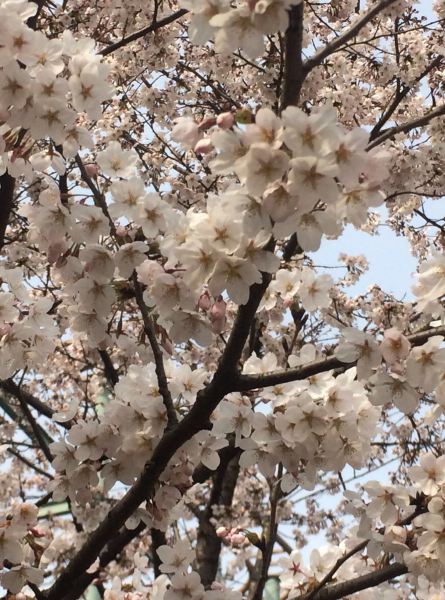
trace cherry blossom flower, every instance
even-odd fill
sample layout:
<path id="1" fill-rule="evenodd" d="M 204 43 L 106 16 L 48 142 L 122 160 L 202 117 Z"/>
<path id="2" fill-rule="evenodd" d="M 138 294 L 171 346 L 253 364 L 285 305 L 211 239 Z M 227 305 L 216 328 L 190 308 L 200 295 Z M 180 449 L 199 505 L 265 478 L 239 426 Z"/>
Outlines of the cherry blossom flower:
<path id="1" fill-rule="evenodd" d="M 363 378 L 372 374 L 372 370 L 378 367 L 381 362 L 381 354 L 377 345 L 373 338 L 369 335 L 352 328 L 345 328 L 342 332 L 343 339 L 335 350 L 335 356 L 342 362 L 349 363 L 353 363 L 357 361 L 357 374 L 359 378 Z"/>
<path id="2" fill-rule="evenodd" d="M 105 150 L 97 154 L 97 164 L 104 174 L 113 177 L 127 177 L 132 175 L 138 158 L 137 153 L 133 150 L 123 150 L 118 141 L 112 141 L 107 146 Z"/>
<path id="3" fill-rule="evenodd" d="M 186 573 L 187 569 L 194 559 L 194 553 L 190 546 L 189 542 L 185 540 L 180 540 L 171 547 L 166 545 L 162 545 L 157 549 L 157 553 L 162 563 L 159 570 L 163 573 L 175 573 L 179 572 Z"/>
<path id="4" fill-rule="evenodd" d="M 420 460 L 420 464 L 409 468 L 409 473 L 416 486 L 426 494 L 431 495 L 437 493 L 439 490 L 441 485 L 445 483 L 445 456 L 435 457 L 432 453 L 428 453 L 421 456 Z"/>

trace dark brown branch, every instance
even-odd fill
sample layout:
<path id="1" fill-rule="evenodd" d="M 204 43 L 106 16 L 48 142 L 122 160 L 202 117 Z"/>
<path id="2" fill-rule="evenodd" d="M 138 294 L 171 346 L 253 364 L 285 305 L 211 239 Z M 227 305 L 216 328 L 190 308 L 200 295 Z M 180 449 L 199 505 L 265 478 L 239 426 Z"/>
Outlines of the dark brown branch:
<path id="1" fill-rule="evenodd" d="M 259 564 L 259 576 L 250 595 L 251 600 L 262 600 L 263 596 L 264 588 L 268 578 L 268 574 L 273 554 L 273 550 L 276 540 L 276 536 L 278 529 L 277 514 L 279 501 L 282 496 L 281 487 L 281 480 L 283 473 L 283 467 L 280 463 L 275 486 L 270 489 L 270 521 L 268 525 L 260 547 L 261 557 Z"/>
<path id="2" fill-rule="evenodd" d="M 117 371 L 114 366 L 109 353 L 105 350 L 98 350 L 100 356 L 104 367 L 105 376 L 108 382 L 112 388 L 117 384 L 119 380 L 119 376 Z"/>
<path id="3" fill-rule="evenodd" d="M 350 558 L 365 548 L 370 541 L 367 539 L 357 545 L 348 552 L 338 559 L 333 566 L 328 572 L 310 593 L 305 595 L 305 600 L 314 600 L 317 596 L 318 592 L 323 588 L 331 581 L 335 574 L 342 565 Z"/>
<path id="4" fill-rule="evenodd" d="M 302 2 L 296 6 L 292 6 L 288 12 L 289 16 L 289 25 L 286 31 L 284 41 L 284 78 L 281 103 L 281 110 L 283 110 L 288 106 L 298 104 L 300 92 L 304 77 L 302 58 L 303 23 L 304 7 L 304 3 Z"/>
<path id="5" fill-rule="evenodd" d="M 0 178 L 0 250 L 3 248 L 5 240 L 5 235 L 13 205 L 15 184 L 15 179 L 5 172 Z"/>
<path id="6" fill-rule="evenodd" d="M 408 121 L 406 123 L 393 127 L 382 132 L 383 133 L 368 145 L 367 150 L 369 150 L 381 144 L 388 139 L 392 138 L 399 133 L 407 133 L 414 129 L 428 125 L 431 120 L 445 114 L 445 104 L 444 104 L 426 114 L 421 117 Z"/>
<path id="7" fill-rule="evenodd" d="M 310 593 L 300 597 L 300 600 L 325 600 L 338 600 L 359 591 L 373 587 L 407 573 L 408 569 L 405 565 L 399 563 L 395 563 L 387 567 L 364 575 L 345 582 L 342 582 L 325 588 L 319 591 L 312 599 Z"/>
<path id="8" fill-rule="evenodd" d="M 262 298 L 271 280 L 271 275 L 267 273 L 262 273 L 262 283 L 251 285 L 249 300 L 245 305 L 240 306 L 229 338 L 220 361 L 215 378 L 224 377 L 228 377 L 231 382 L 233 375 L 238 372 L 240 359 L 243 351 L 244 346 L 249 336 L 252 322 Z M 274 243 L 272 239 L 263 249 L 267 251 L 273 251 L 274 247 Z"/>
<path id="9" fill-rule="evenodd" d="M 188 13 L 189 11 L 185 9 L 180 9 L 170 15 L 152 23 L 148 26 L 140 30 L 135 32 L 128 36 L 123 38 L 119 41 L 112 44 L 103 49 L 100 53 L 102 56 L 106 56 L 123 47 L 145 36 L 150 33 L 155 31 L 177 20 Z"/>
<path id="10" fill-rule="evenodd" d="M 240 307 L 230 336 L 212 381 L 198 393 L 195 403 L 189 413 L 175 426 L 165 433 L 135 484 L 127 492 L 123 498 L 116 503 L 96 529 L 92 533 L 60 575 L 47 594 L 48 600 L 70 600 L 73 596 L 67 596 L 67 590 L 82 577 L 101 551 L 116 534 L 142 502 L 153 495 L 157 480 L 176 451 L 194 435 L 207 426 L 210 416 L 226 394 L 236 390 L 240 357 L 249 334 L 251 322 L 255 315 L 263 295 L 271 279 L 271 274 L 263 274 L 262 283 L 251 286 L 249 300 L 246 305 Z M 273 250 L 272 240 L 265 249 Z"/>
<path id="11" fill-rule="evenodd" d="M 125 528 L 112 539 L 110 541 L 104 550 L 99 556 L 100 568 L 92 573 L 85 572 L 72 582 L 69 589 L 60 597 L 64 600 L 77 600 L 85 590 L 99 574 L 101 569 L 105 568 L 110 562 L 117 559 L 119 555 L 127 545 L 141 533 L 146 528 L 145 524 L 141 522 L 135 529 L 131 530 Z"/>
<path id="12" fill-rule="evenodd" d="M 279 371 L 276 371 L 262 374 L 240 375 L 236 386 L 238 391 L 247 391 L 305 379 L 314 375 L 334 369 L 339 369 L 343 370 L 351 367 L 355 365 L 355 361 L 351 363 L 343 363 L 334 357 L 331 357 L 300 367 Z M 445 335 L 445 327 L 440 327 L 436 328 L 431 328 L 406 336 L 413 346 L 423 345 L 430 337 L 437 335 Z"/>
<path id="13" fill-rule="evenodd" d="M 237 387 L 237 391 L 246 391 L 305 379 L 314 375 L 331 370 L 341 368 L 345 368 L 345 364 L 334 357 L 331 357 L 309 364 L 303 367 L 298 367 L 280 371 L 276 371 L 262 374 L 240 375 L 238 380 Z M 351 363 L 351 366 L 355 363 Z"/>
<path id="14" fill-rule="evenodd" d="M 33 395 L 17 385 L 12 379 L 0 381 L 0 388 L 20 400 L 20 398 L 37 411 L 41 415 L 51 419 L 55 411 L 46 404 Z M 69 421 L 64 423 L 60 423 L 58 424 L 66 429 L 70 429 L 70 425 Z"/>
<path id="15" fill-rule="evenodd" d="M 393 100 L 384 112 L 381 117 L 372 130 L 370 134 L 370 142 L 377 138 L 382 128 L 385 124 L 392 116 L 397 108 L 403 100 L 409 93 L 413 89 L 414 85 L 418 83 L 435 68 L 439 66 L 443 59 L 441 54 L 434 59 L 414 81 L 412 85 L 405 85 L 398 90 L 395 95 Z"/>
<path id="16" fill-rule="evenodd" d="M 50 479 L 54 479 L 53 475 L 52 475 L 34 464 L 23 455 L 10 448 L 6 450 L 24 464 L 38 473 Z"/>
<path id="17" fill-rule="evenodd" d="M 40 448 L 48 461 L 52 462 L 53 458 L 52 454 L 49 448 L 47 440 L 48 435 L 46 433 L 38 424 L 31 412 L 26 402 L 23 397 L 21 395 L 17 396 L 22 410 L 26 418 L 30 425 L 33 432 L 35 438 Z"/>
<path id="18" fill-rule="evenodd" d="M 239 472 L 239 467 L 238 456 L 235 456 L 228 460 L 221 462 L 217 470 L 214 474 L 213 486 L 207 506 L 200 516 L 197 537 L 196 553 L 198 569 L 203 585 L 208 588 L 215 579 L 217 574 L 222 544 L 221 539 L 217 536 L 215 528 L 212 522 L 214 505 L 222 505 L 226 507 L 231 506 Z"/>
<path id="19" fill-rule="evenodd" d="M 162 562 L 160 558 L 157 553 L 159 547 L 166 544 L 166 537 L 164 532 L 154 528 L 151 528 L 151 535 L 152 543 L 151 545 L 154 574 L 155 578 L 161 575 L 160 566 Z"/>
<path id="20" fill-rule="evenodd" d="M 63 571 L 47 594 L 48 600 L 69 600 L 79 596 L 68 595 L 67 590 L 84 575 L 101 551 L 117 533 L 142 502 L 153 495 L 157 481 L 168 463 L 178 449 L 195 434 L 205 427 L 213 411 L 225 395 L 234 390 L 235 378 L 227 377 L 226 373 L 218 369 L 211 383 L 203 390 L 199 392 L 194 406 L 179 424 L 165 433 L 135 484 L 130 488 L 122 499 L 118 501 L 92 533 L 71 561 Z"/>
<path id="21" fill-rule="evenodd" d="M 170 392 L 164 366 L 163 355 L 157 340 L 154 324 L 143 298 L 143 292 L 135 274 L 132 279 L 134 287 L 136 300 L 142 315 L 144 326 L 144 330 L 149 340 L 155 363 L 155 369 L 159 388 L 159 392 L 162 397 L 167 413 L 169 427 L 173 427 L 178 421 L 176 412 L 173 404 L 173 400 Z"/>

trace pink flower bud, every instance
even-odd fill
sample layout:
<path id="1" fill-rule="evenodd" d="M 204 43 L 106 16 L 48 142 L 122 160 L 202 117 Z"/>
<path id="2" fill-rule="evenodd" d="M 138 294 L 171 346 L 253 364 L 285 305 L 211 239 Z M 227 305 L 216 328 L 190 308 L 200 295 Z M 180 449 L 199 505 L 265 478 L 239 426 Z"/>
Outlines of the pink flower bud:
<path id="1" fill-rule="evenodd" d="M 230 536 L 230 540 L 231 544 L 237 546 L 242 545 L 246 542 L 246 537 L 243 533 L 239 532 Z"/>
<path id="2" fill-rule="evenodd" d="M 213 590 L 220 591 L 224 591 L 225 589 L 224 585 L 219 582 L 215 581 L 213 583 L 212 581 L 211 588 Z"/>
<path id="3" fill-rule="evenodd" d="M 85 164 L 85 170 L 89 177 L 93 178 L 97 178 L 99 172 L 99 168 L 98 167 L 95 163 Z"/>
<path id="4" fill-rule="evenodd" d="M 39 538 L 45 537 L 45 533 L 43 529 L 36 527 L 34 527 L 29 530 L 32 534 L 34 537 Z"/>
<path id="5" fill-rule="evenodd" d="M 97 346 L 99 350 L 103 350 L 103 351 L 107 349 L 108 345 L 108 341 L 106 340 L 101 340 L 103 341 L 99 342 Z"/>
<path id="6" fill-rule="evenodd" d="M 212 303 L 210 295 L 208 291 L 204 291 L 199 298 L 197 305 L 199 309 L 203 310 L 207 312 L 210 308 L 212 304 Z"/>
<path id="7" fill-rule="evenodd" d="M 223 129 L 230 129 L 233 125 L 235 121 L 234 115 L 230 112 L 224 112 L 226 113 L 222 113 L 217 116 L 216 122 L 219 127 Z"/>
<path id="8" fill-rule="evenodd" d="M 209 319 L 211 323 L 212 331 L 215 333 L 222 333 L 224 330 L 226 322 L 226 303 L 220 295 L 211 308 L 209 312 Z"/>
<path id="9" fill-rule="evenodd" d="M 7 335 L 11 332 L 12 328 L 11 325 L 4 323 L 6 324 L 0 325 L 0 337 Z"/>
<path id="10" fill-rule="evenodd" d="M 214 147 L 210 139 L 211 138 L 203 138 L 197 142 L 194 148 L 195 153 L 198 154 L 207 154 L 213 151 Z"/>
<path id="11" fill-rule="evenodd" d="M 200 131 L 205 131 L 212 127 L 216 124 L 217 120 L 215 117 L 205 117 L 200 123 L 198 127 Z"/>
<path id="12" fill-rule="evenodd" d="M 180 143 L 185 146 L 190 148 L 194 147 L 198 140 L 199 140 L 200 134 L 197 123 L 190 117 L 181 117 L 176 119 L 174 128 L 172 129 L 171 136 L 173 140 Z"/>
<path id="13" fill-rule="evenodd" d="M 50 245 L 47 252 L 48 262 L 53 265 L 64 252 L 65 250 L 65 244 L 61 242 L 54 242 L 56 243 Z"/>
<path id="14" fill-rule="evenodd" d="M 126 237 L 127 233 L 127 230 L 125 226 L 119 225 L 120 226 L 116 227 L 116 235 L 120 237 Z"/>
<path id="15" fill-rule="evenodd" d="M 221 526 L 216 529 L 216 535 L 221 538 L 222 538 L 226 537 L 229 532 L 229 530 L 225 527 Z"/>

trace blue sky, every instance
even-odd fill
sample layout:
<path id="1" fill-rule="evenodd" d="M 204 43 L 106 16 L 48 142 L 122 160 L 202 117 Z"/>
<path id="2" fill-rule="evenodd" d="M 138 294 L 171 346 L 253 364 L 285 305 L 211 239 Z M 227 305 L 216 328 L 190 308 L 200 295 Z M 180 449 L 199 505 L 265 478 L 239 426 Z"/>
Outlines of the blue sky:
<path id="1" fill-rule="evenodd" d="M 370 270 L 365 273 L 359 282 L 349 289 L 352 295 L 364 293 L 370 285 L 377 284 L 385 291 L 393 294 L 399 299 L 412 299 L 411 288 L 414 281 L 413 276 L 416 270 L 417 260 L 412 256 L 409 243 L 403 236 L 397 236 L 391 229 L 384 225 L 379 228 L 379 235 L 373 236 L 355 229 L 349 225 L 343 235 L 337 240 L 329 240 L 323 239 L 321 249 L 312 255 L 316 263 L 321 265 L 339 265 L 338 257 L 341 252 L 354 256 L 362 254 L 368 259 Z M 427 215 L 441 217 L 445 216 L 441 200 L 432 200 L 427 203 Z M 433 0 L 424 0 L 418 4 L 419 11 L 430 19 L 437 18 L 432 9 Z M 337 279 L 342 271 L 336 269 L 331 271 L 332 276 Z M 382 224 L 384 224 L 384 211 L 379 211 L 382 215 Z"/>

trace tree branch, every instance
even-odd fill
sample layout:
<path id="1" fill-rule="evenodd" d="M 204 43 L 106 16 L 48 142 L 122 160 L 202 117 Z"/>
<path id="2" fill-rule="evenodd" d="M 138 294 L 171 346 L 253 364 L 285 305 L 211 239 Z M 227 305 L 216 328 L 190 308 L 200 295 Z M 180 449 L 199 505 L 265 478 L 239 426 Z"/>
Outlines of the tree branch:
<path id="1" fill-rule="evenodd" d="M 393 100 L 384 112 L 381 117 L 372 130 L 370 134 L 370 142 L 377 138 L 383 126 L 391 117 L 399 105 L 408 94 L 413 89 L 414 85 L 406 85 L 404 87 L 397 91 Z M 441 54 L 434 59 L 414 81 L 414 84 L 418 83 L 435 68 L 439 66 L 443 59 Z"/>
<path id="2" fill-rule="evenodd" d="M 102 361 L 104 369 L 105 376 L 109 384 L 113 388 L 117 384 L 119 380 L 119 376 L 117 371 L 114 366 L 109 353 L 105 350 L 99 350 L 98 351 Z"/>
<path id="3" fill-rule="evenodd" d="M 177 20 L 189 12 L 187 9 L 180 9 L 170 15 L 152 23 L 150 25 L 123 38 L 119 41 L 112 44 L 100 51 L 101 56 L 106 56 L 136 40 L 137 40 L 156 30 L 165 26 Z"/>
<path id="4" fill-rule="evenodd" d="M 299 600 L 332 600 L 338 600 L 359 591 L 374 587 L 384 582 L 404 574 L 408 572 L 407 567 L 400 563 L 395 563 L 387 567 L 364 575 L 345 582 L 339 583 L 320 590 L 314 597 L 309 594 L 302 595 Z"/>
<path id="5" fill-rule="evenodd" d="M 20 400 L 21 399 L 34 409 L 41 415 L 51 419 L 55 411 L 49 406 L 30 393 L 18 386 L 11 378 L 0 382 L 0 388 Z M 59 423 L 59 425 L 66 429 L 70 429 L 70 422 Z"/>
<path id="6" fill-rule="evenodd" d="M 297 367 L 285 370 L 259 374 L 243 375 L 239 375 L 237 385 L 237 391 L 247 391 L 305 379 L 314 375 L 334 369 L 339 369 L 343 370 L 353 367 L 357 362 L 347 363 L 343 363 L 333 356 L 319 361 L 308 364 L 302 367 Z M 431 328 L 406 336 L 413 346 L 418 346 L 423 344 L 431 337 L 435 335 L 445 335 L 445 327 Z"/>
<path id="7" fill-rule="evenodd" d="M 207 506 L 200 516 L 197 537 L 196 554 L 198 569 L 203 585 L 208 588 L 215 579 L 217 574 L 222 543 L 221 539 L 217 536 L 215 528 L 212 522 L 213 516 L 213 506 L 220 504 L 226 507 L 231 506 L 239 472 L 239 455 L 235 456 L 226 461 L 222 461 L 214 475 L 213 488 Z"/>
<path id="8" fill-rule="evenodd" d="M 338 559 L 333 566 L 328 572 L 316 586 L 309 594 L 305 595 L 305 600 L 314 600 L 317 596 L 318 592 L 328 583 L 330 582 L 335 574 L 338 570 L 346 561 L 357 553 L 365 548 L 369 542 L 368 538 L 357 545 L 348 552 Z"/>
<path id="9" fill-rule="evenodd" d="M 281 106 L 281 111 L 291 105 L 297 105 L 304 77 L 302 58 L 303 23 L 304 7 L 304 3 L 302 2 L 296 6 L 292 6 L 288 12 L 289 16 L 289 25 L 285 33 L 284 66 L 284 82 L 282 91 Z"/>
<path id="10" fill-rule="evenodd" d="M 426 114 L 421 117 L 408 121 L 406 123 L 393 127 L 382 132 L 383 133 L 367 146 L 368 151 L 381 144 L 388 139 L 400 133 L 407 133 L 412 130 L 427 125 L 432 120 L 437 117 L 445 114 L 445 104 L 444 104 Z"/>
<path id="11" fill-rule="evenodd" d="M 155 369 L 157 377 L 160 395 L 161 395 L 167 412 L 169 428 L 174 426 L 178 421 L 171 394 L 168 386 L 167 377 L 165 371 L 162 352 L 159 346 L 156 336 L 153 320 L 149 314 L 143 298 L 143 292 L 135 274 L 132 277 L 134 287 L 136 300 L 142 315 L 144 326 L 144 330 L 149 340 L 155 363 Z"/>
<path id="12" fill-rule="evenodd" d="M 9 219 L 13 204 L 14 199 L 15 179 L 6 172 L 0 176 L 0 251 L 4 245 L 6 229 L 9 223 Z"/>
<path id="13" fill-rule="evenodd" d="M 330 42 L 323 48 L 316 52 L 315 55 L 305 61 L 303 66 L 305 74 L 305 76 L 314 68 L 318 66 L 329 56 L 339 49 L 350 40 L 354 37 L 374 18 L 383 10 L 395 2 L 397 0 L 382 0 L 374 6 L 354 23 L 351 28 Z"/>

